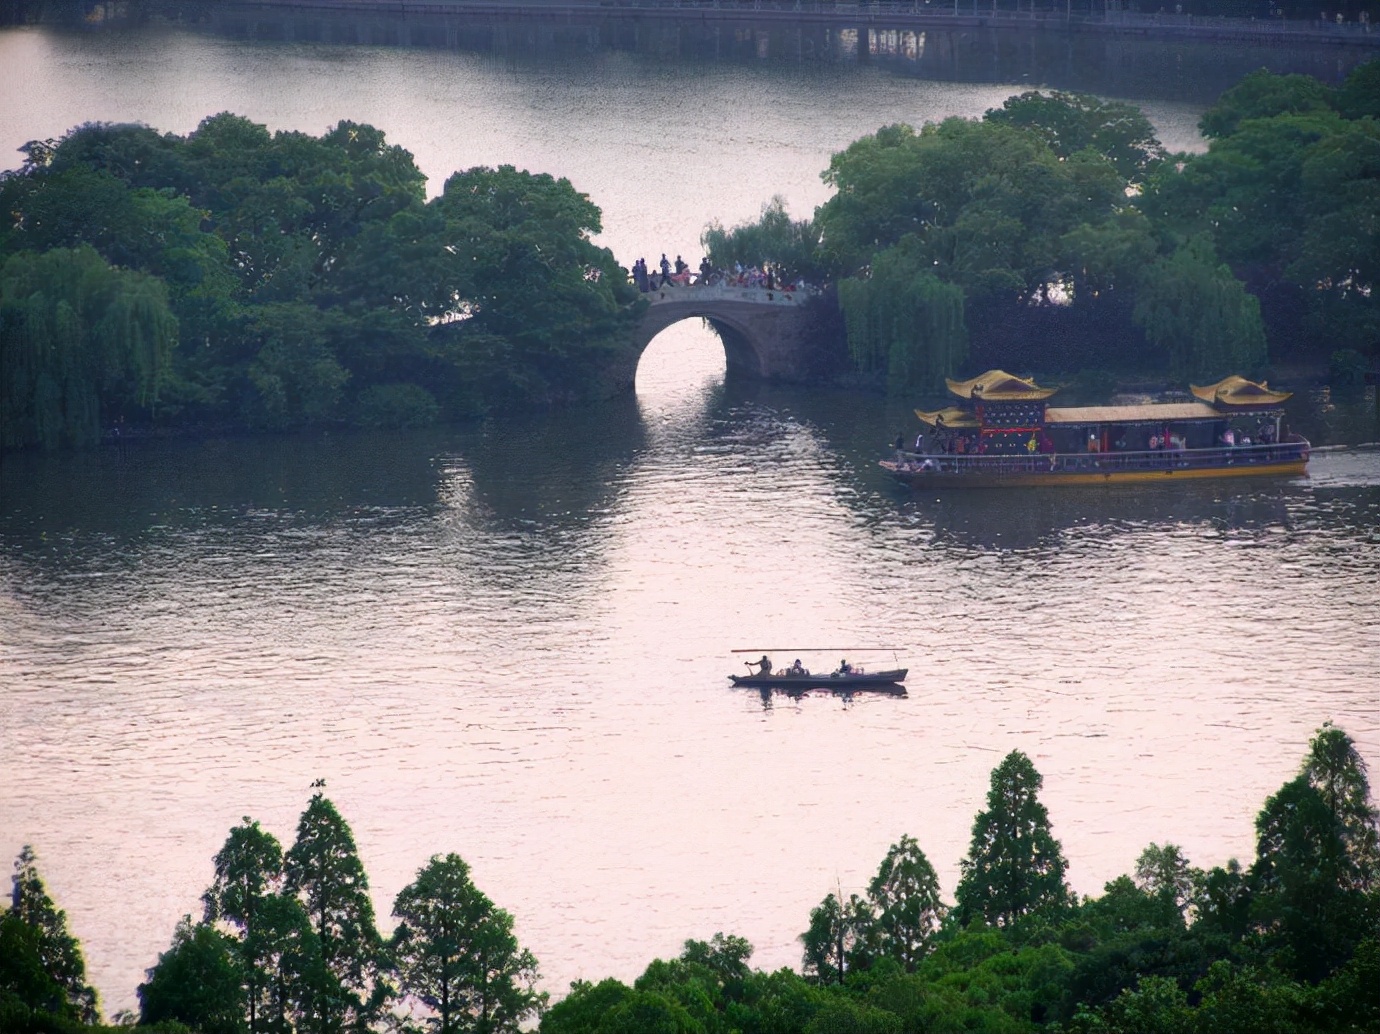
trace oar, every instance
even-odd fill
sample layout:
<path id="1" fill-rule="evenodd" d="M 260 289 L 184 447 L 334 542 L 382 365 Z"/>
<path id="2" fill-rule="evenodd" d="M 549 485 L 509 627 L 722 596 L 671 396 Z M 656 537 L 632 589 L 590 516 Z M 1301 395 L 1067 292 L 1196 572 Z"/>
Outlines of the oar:
<path id="1" fill-rule="evenodd" d="M 803 653 L 814 652 L 839 653 L 890 652 L 894 653 L 903 648 L 859 648 L 855 647 L 837 648 L 755 648 L 733 649 L 730 653 Z"/>

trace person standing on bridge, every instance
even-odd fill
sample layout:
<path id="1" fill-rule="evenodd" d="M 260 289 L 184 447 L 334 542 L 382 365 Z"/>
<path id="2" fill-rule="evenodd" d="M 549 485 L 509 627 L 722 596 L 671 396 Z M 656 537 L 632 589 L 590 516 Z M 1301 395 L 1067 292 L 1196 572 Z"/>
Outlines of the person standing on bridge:
<path id="1" fill-rule="evenodd" d="M 699 268 L 699 284 L 703 285 L 707 284 L 712 274 L 712 268 L 707 257 L 702 258 Z"/>
<path id="2" fill-rule="evenodd" d="M 671 265 L 665 253 L 663 253 L 660 262 L 660 268 L 663 284 L 669 280 L 671 272 Z"/>

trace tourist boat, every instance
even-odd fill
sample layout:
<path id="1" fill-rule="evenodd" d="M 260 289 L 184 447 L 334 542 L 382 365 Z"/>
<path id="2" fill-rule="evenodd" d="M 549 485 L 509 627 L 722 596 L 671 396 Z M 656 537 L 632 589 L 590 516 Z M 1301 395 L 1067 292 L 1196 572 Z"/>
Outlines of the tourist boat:
<path id="1" fill-rule="evenodd" d="M 835 690 L 890 687 L 900 688 L 909 670 L 903 668 L 873 672 L 852 671 L 846 674 L 791 674 L 786 671 L 774 674 L 732 675 L 727 676 L 735 686 L 787 690 L 826 689 Z"/>
<path id="2" fill-rule="evenodd" d="M 928 428 L 921 451 L 900 450 L 880 465 L 902 482 L 917 488 L 1028 485 L 1078 485 L 1254 476 L 1295 476 L 1305 474 L 1311 443 L 1284 428 L 1282 403 L 1292 395 L 1235 375 L 1205 387 L 1191 386 L 1193 401 L 1061 408 L 1047 404 L 1055 390 L 995 369 L 968 381 L 947 380 L 949 390 L 961 400 L 959 405 L 931 412 L 916 410 L 917 416 Z"/>

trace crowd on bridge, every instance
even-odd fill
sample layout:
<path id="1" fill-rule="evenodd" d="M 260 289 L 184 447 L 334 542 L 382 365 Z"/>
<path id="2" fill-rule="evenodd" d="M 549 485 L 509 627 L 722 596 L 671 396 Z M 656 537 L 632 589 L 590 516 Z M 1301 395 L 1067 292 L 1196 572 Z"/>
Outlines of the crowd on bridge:
<path id="1" fill-rule="evenodd" d="M 804 291 L 808 288 L 803 278 L 792 282 L 778 266 L 770 265 L 745 267 L 738 262 L 730 269 L 719 269 L 712 266 L 707 257 L 702 258 L 698 270 L 693 270 L 678 254 L 673 262 L 663 253 L 659 263 L 650 270 L 645 258 L 639 258 L 633 265 L 631 272 L 632 280 L 642 293 L 652 293 L 671 287 L 720 286 L 788 292 Z"/>

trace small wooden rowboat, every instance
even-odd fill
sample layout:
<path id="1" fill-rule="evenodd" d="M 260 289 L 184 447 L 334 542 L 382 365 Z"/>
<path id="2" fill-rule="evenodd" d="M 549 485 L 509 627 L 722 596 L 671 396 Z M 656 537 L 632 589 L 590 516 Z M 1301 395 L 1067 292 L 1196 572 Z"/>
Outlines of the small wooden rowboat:
<path id="1" fill-rule="evenodd" d="M 812 689 L 817 688 L 836 689 L 893 686 L 904 682 L 909 670 L 904 668 L 872 672 L 852 672 L 845 674 L 756 674 L 743 676 L 733 675 L 728 676 L 733 685 L 743 687 L 782 689 Z"/>

